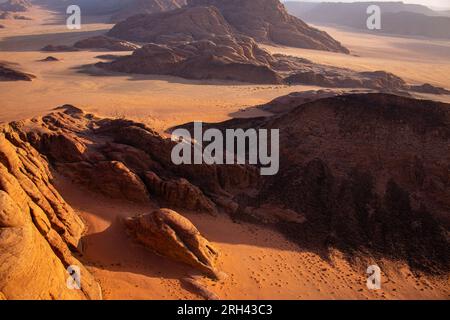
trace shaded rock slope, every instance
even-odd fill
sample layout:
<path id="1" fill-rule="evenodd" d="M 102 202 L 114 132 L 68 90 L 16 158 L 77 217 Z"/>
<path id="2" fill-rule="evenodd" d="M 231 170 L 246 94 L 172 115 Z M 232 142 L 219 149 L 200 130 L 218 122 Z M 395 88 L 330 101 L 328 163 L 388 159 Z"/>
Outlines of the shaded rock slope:
<path id="1" fill-rule="evenodd" d="M 213 6 L 217 8 L 225 18 L 236 30 L 253 38 L 258 41 L 278 44 L 293 47 L 330 51 L 336 52 L 349 53 L 349 50 L 343 46 L 325 32 L 312 27 L 308 25 L 301 20 L 289 14 L 279 0 L 188 0 L 188 5 L 195 6 Z"/>
<path id="2" fill-rule="evenodd" d="M 368 94 L 340 95 L 309 102 L 302 101 L 289 111 L 268 119 L 264 118 L 231 120 L 221 124 L 211 124 L 205 128 L 266 128 L 280 129 L 280 172 L 272 177 L 264 178 L 258 195 L 236 195 L 234 199 L 240 205 L 232 215 L 237 219 L 270 224 L 301 245 L 313 250 L 335 247 L 347 252 L 351 258 L 360 254 L 406 261 L 414 268 L 431 272 L 448 272 L 450 268 L 449 244 L 450 212 L 449 163 L 450 113 L 448 104 L 418 100 L 399 96 L 372 93 Z M 285 213 L 274 218 L 268 218 L 274 207 Z M 306 222 L 295 222 L 295 217 Z M 286 219 L 286 209 L 291 219 Z"/>
<path id="3" fill-rule="evenodd" d="M 172 142 L 165 140 L 144 125 L 125 120 L 100 119 L 69 106 L 64 106 L 48 116 L 10 123 L 1 127 L 0 138 L 0 291 L 6 299 L 101 299 L 101 289 L 89 272 L 76 257 L 81 249 L 80 242 L 85 226 L 73 210 L 63 199 L 53 185 L 53 170 L 91 189 L 117 199 L 142 203 L 154 202 L 173 208 L 180 208 L 214 214 L 218 211 L 216 205 L 201 189 L 215 191 L 218 198 L 229 195 L 222 187 L 235 181 L 240 176 L 238 185 L 245 189 L 255 179 L 252 174 L 239 167 L 202 169 L 193 167 L 177 170 L 170 163 L 170 153 Z M 215 275 L 214 263 L 218 252 L 202 237 L 191 223 L 175 212 L 168 210 L 160 210 L 149 215 L 127 220 L 126 225 L 130 231 L 150 249 L 158 253 L 197 268 L 211 276 Z M 82 281 L 82 290 L 69 290 L 66 285 L 68 265 L 81 267 Z M 198 186 L 188 181 L 198 181 Z"/>
<path id="4" fill-rule="evenodd" d="M 52 184 L 52 175 L 47 162 L 27 141 L 23 135 L 16 130 L 16 123 L 0 126 L 0 293 L 7 299 L 97 299 L 102 298 L 100 288 L 93 278 L 72 253 L 78 250 L 79 241 L 84 229 L 84 224 L 59 194 Z M 81 267 L 82 279 L 82 290 L 71 290 L 66 287 L 66 280 L 69 275 L 65 269 L 71 265 L 75 265 Z"/>
<path id="5" fill-rule="evenodd" d="M 160 12 L 168 11 L 174 9 L 180 8 L 186 4 L 186 0 L 129 0 L 124 3 L 120 9 L 118 9 L 116 13 L 114 13 L 111 19 L 114 22 L 120 21 L 137 14 L 144 14 Z"/>
<path id="6" fill-rule="evenodd" d="M 96 36 L 79 41 L 74 44 L 74 48 L 83 49 L 104 49 L 114 51 L 132 51 L 140 47 L 134 44 L 127 41 L 120 40 L 111 38 L 106 36 Z"/>
<path id="7" fill-rule="evenodd" d="M 141 43 L 143 47 L 136 50 L 132 55 L 118 58 L 110 62 L 97 64 L 98 67 L 112 71 L 129 73 L 170 75 L 199 80 L 209 79 L 228 80 L 264 84 L 295 84 L 316 85 L 325 87 L 364 88 L 392 92 L 409 90 L 426 91 L 430 93 L 446 94 L 447 90 L 427 85 L 411 87 L 400 78 L 390 73 L 382 71 L 368 72 L 357 72 L 349 69 L 316 64 L 305 59 L 282 55 L 272 55 L 257 44 L 254 39 L 237 30 L 235 26 L 227 20 L 216 6 L 191 5 L 180 9 L 150 15 L 144 14 L 135 16 L 115 25 L 108 33 L 108 37 Z M 250 22 L 256 18 L 247 17 Z M 234 1 L 233 6 L 239 6 Z"/>
<path id="8" fill-rule="evenodd" d="M 270 118 L 237 119 L 217 124 L 204 124 L 205 129 L 263 128 L 280 130 L 280 172 L 272 177 L 260 177 L 258 167 L 241 165 L 173 165 L 170 156 L 174 143 L 144 125 L 124 119 L 102 119 L 70 106 L 61 107 L 45 117 L 11 123 L 2 127 L 0 138 L 0 261 L 0 291 L 7 299 L 22 298 L 99 298 L 98 287 L 85 268 L 83 291 L 72 291 L 65 289 L 66 266 L 82 264 L 74 257 L 84 225 L 52 185 L 52 169 L 77 183 L 116 199 L 143 203 L 152 202 L 164 208 L 188 210 L 206 214 L 228 213 L 235 219 L 269 226 L 277 229 L 306 249 L 325 254 L 331 247 L 345 252 L 349 259 L 367 257 L 407 262 L 413 269 L 433 273 L 447 274 L 450 270 L 449 244 L 450 212 L 449 148 L 450 128 L 449 105 L 385 94 L 353 94 L 326 98 L 300 104 L 295 108 Z M 175 212 L 165 209 L 129 219 L 125 223 L 131 235 L 151 250 L 215 275 L 216 250 L 202 237 L 191 223 Z"/>
<path id="9" fill-rule="evenodd" d="M 260 195 L 260 201 L 273 200 L 305 215 L 307 222 L 298 228 L 292 225 L 284 225 L 285 231 L 293 237 L 302 241 L 318 242 L 328 246 L 335 246 L 349 252 L 361 250 L 408 261 L 415 268 L 432 271 L 441 268 L 448 271 L 450 264 L 448 231 L 450 226 L 450 184 L 448 167 L 450 163 L 450 118 L 449 105 L 383 94 L 363 94 L 328 98 L 305 104 L 277 119 L 269 121 L 264 127 L 281 128 L 280 174 L 267 181 Z"/>
<path id="10" fill-rule="evenodd" d="M 125 224 L 129 233 L 141 243 L 148 248 L 164 256 L 169 256 L 175 260 L 183 262 L 192 266 L 208 274 L 213 277 L 217 277 L 216 265 L 216 261 L 218 257 L 218 251 L 205 239 L 191 222 L 173 210 L 165 209 L 161 209 L 146 215 L 142 215 L 126 219 Z"/>
<path id="11" fill-rule="evenodd" d="M 32 81 L 32 79 L 36 77 L 35 76 L 31 74 L 18 70 L 16 65 L 12 63 L 2 62 L 0 62 L 0 81 Z"/>
<path id="12" fill-rule="evenodd" d="M 251 37 L 260 42 L 273 43 L 295 47 L 348 53 L 349 51 L 325 32 L 312 28 L 300 20 L 288 14 L 281 3 L 277 0 L 239 1 L 196 1 L 192 0 L 188 2 L 189 6 L 181 9 L 184 14 L 180 14 L 179 10 L 150 14 L 141 14 L 133 16 L 119 23 L 110 31 L 108 35 L 131 41 L 155 42 L 155 36 L 163 32 L 175 38 L 181 34 L 192 35 L 194 41 L 207 32 L 219 35 L 237 33 Z"/>

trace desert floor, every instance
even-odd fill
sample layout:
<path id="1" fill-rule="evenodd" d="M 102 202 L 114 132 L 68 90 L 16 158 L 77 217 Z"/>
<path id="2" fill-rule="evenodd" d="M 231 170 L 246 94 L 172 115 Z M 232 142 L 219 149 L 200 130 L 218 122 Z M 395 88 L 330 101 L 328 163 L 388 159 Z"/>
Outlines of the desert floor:
<path id="1" fill-rule="evenodd" d="M 18 63 L 23 70 L 34 74 L 37 78 L 31 82 L 0 82 L 0 123 L 44 114 L 61 104 L 71 104 L 99 115 L 114 117 L 124 116 L 147 123 L 161 132 L 171 126 L 195 120 L 208 121 L 220 121 L 247 107 L 263 103 L 290 92 L 315 88 L 303 86 L 261 86 L 224 82 L 210 82 L 190 81 L 172 77 L 156 76 L 106 75 L 80 72 L 80 67 L 99 61 L 96 57 L 106 52 L 94 51 L 63 53 L 45 53 L 38 50 L 48 44 L 73 44 L 76 40 L 107 31 L 112 25 L 87 21 L 79 31 L 68 31 L 57 15 L 42 9 L 33 9 L 29 14 L 33 21 L 1 21 L 7 27 L 0 30 L 0 60 Z M 329 299 L 450 298 L 447 278 L 432 278 L 413 274 L 406 266 L 388 261 L 376 261 L 383 265 L 383 286 L 381 291 L 369 291 L 366 286 L 365 265 L 350 266 L 337 251 L 328 262 L 318 254 L 305 251 L 276 232 L 247 224 L 235 223 L 225 216 L 214 217 L 182 211 L 221 252 L 220 267 L 229 276 L 222 281 L 214 282 L 200 277 L 200 282 L 223 299 Z M 58 177 L 57 186 L 64 197 L 80 214 L 89 226 L 84 240 L 85 254 L 81 259 L 99 280 L 106 299 L 171 299 L 200 298 L 181 283 L 180 279 L 195 272 L 190 269 L 148 252 L 128 239 L 121 228 L 118 218 L 151 211 L 152 207 L 141 207 L 128 203 L 112 201 L 73 185 L 62 177 Z M 353 56 L 301 49 L 265 46 L 268 50 L 302 56 L 313 61 L 363 70 L 381 69 L 394 72 L 412 83 L 426 82 L 450 88 L 450 43 L 379 36 L 373 38 L 363 34 L 326 28 L 327 31 L 352 50 Z M 37 62 L 50 55 L 57 57 L 59 62 Z M 253 111 L 240 113 L 241 117 L 257 114 Z M 426 96 L 437 99 L 449 99 L 435 96 Z"/>

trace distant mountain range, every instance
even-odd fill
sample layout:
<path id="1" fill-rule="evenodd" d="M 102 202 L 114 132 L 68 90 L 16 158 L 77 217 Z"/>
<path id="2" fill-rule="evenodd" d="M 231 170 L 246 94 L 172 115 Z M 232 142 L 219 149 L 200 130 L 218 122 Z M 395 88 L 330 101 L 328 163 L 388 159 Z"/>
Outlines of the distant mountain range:
<path id="1" fill-rule="evenodd" d="M 422 5 L 411 4 L 407 4 L 400 2 L 372 2 L 338 3 L 323 2 L 319 3 L 288 1 L 285 5 L 289 13 L 311 23 L 326 24 L 331 24 L 374 32 L 411 36 L 422 36 L 432 38 L 450 38 L 450 11 L 436 11 Z M 382 16 L 382 30 L 367 30 L 366 23 L 368 16 L 366 12 L 368 5 L 376 4 L 381 8 Z"/>

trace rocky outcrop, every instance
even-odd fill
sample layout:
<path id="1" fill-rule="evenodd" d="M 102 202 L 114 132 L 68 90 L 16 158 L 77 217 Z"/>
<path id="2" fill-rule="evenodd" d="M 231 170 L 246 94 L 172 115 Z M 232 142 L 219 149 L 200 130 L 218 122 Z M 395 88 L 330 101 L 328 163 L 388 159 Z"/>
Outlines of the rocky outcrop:
<path id="1" fill-rule="evenodd" d="M 281 77 L 271 68 L 271 55 L 260 48 L 251 38 L 236 34 L 215 7 L 190 7 L 152 15 L 138 15 L 116 25 L 108 34 L 115 37 L 144 42 L 152 42 L 135 51 L 132 56 L 120 58 L 109 64 L 98 64 L 99 67 L 121 72 L 133 73 L 174 75 L 192 79 L 219 79 L 263 83 L 281 83 Z"/>
<path id="2" fill-rule="evenodd" d="M 277 115 L 269 118 L 235 119 L 218 124 L 203 125 L 204 130 L 214 128 L 221 130 L 243 128 L 280 129 L 280 169 L 277 175 L 263 178 L 256 193 L 235 193 L 228 210 L 234 219 L 273 226 L 303 247 L 322 254 L 331 248 L 336 248 L 346 253 L 349 257 L 362 256 L 378 259 L 386 258 L 407 262 L 413 269 L 448 274 L 450 269 L 449 240 L 447 235 L 450 225 L 449 209 L 450 203 L 448 168 L 450 161 L 448 150 L 450 110 L 448 104 L 434 102 L 387 94 L 373 93 L 348 94 L 338 93 L 327 98 L 315 99 L 313 94 L 309 95 L 310 102 L 305 101 L 301 95 L 285 97 L 271 106 L 280 103 L 284 110 Z M 214 199 L 224 207 L 230 198 Z M 185 125 L 185 129 L 192 130 L 192 125 Z"/>
<path id="3" fill-rule="evenodd" d="M 108 32 L 108 36 L 133 41 L 148 43 L 129 56 L 121 57 L 106 63 L 99 63 L 95 66 L 112 71 L 128 73 L 170 75 L 199 80 L 210 79 L 228 80 L 264 84 L 294 84 L 315 85 L 332 88 L 365 88 L 388 92 L 413 90 L 404 80 L 390 73 L 382 71 L 368 72 L 358 72 L 349 69 L 318 64 L 305 59 L 282 55 L 273 55 L 259 47 L 253 38 L 246 36 L 234 24 L 236 17 L 228 18 L 222 10 L 236 12 L 239 7 L 242 13 L 242 19 L 249 21 L 259 20 L 254 17 L 247 17 L 248 12 L 258 12 L 256 8 L 252 11 L 246 10 L 250 4 L 258 6 L 252 2 L 218 1 L 193 1 L 190 6 L 162 13 L 137 15 L 117 24 Z M 273 0 L 265 7 L 260 3 L 261 8 L 271 8 Z M 434 90 L 443 94 L 445 91 Z M 280 13 L 283 17 L 288 14 Z"/>
<path id="4" fill-rule="evenodd" d="M 153 201 L 172 209 L 179 208 L 212 214 L 217 212 L 216 203 L 206 195 L 208 194 L 226 195 L 229 189 L 252 187 L 258 182 L 256 170 L 240 166 L 214 166 L 174 165 L 171 160 L 171 154 L 174 142 L 164 138 L 146 126 L 129 120 L 113 119 L 103 119 L 87 114 L 72 106 L 64 106 L 44 117 L 15 123 L 14 128 L 37 150 L 48 158 L 52 166 L 61 174 L 69 178 L 74 182 L 111 197 L 139 203 L 146 203 Z"/>
<path id="5" fill-rule="evenodd" d="M 34 75 L 17 70 L 15 65 L 10 63 L 5 63 L 0 62 L 0 81 L 32 81 L 32 79 L 36 77 Z"/>
<path id="6" fill-rule="evenodd" d="M 11 124 L 0 127 L 0 266 L 0 291 L 6 299 L 101 299 L 101 293 L 100 288 L 89 272 L 75 256 L 72 252 L 78 251 L 80 238 L 84 229 L 84 224 L 71 208 L 59 194 L 52 184 L 53 177 L 47 162 L 15 129 L 15 124 Z M 70 290 L 66 283 L 69 274 L 66 269 L 70 266 L 78 266 L 81 271 L 81 290 Z"/>
<path id="7" fill-rule="evenodd" d="M 61 61 L 57 58 L 52 56 L 49 56 L 47 57 L 38 61 L 42 62 L 54 62 Z"/>
<path id="8" fill-rule="evenodd" d="M 325 32 L 311 27 L 299 19 L 289 15 L 284 7 L 279 0 L 189 0 L 188 4 L 192 6 L 213 6 L 217 8 L 229 23 L 238 31 L 253 38 L 258 41 L 265 42 L 274 43 L 287 46 L 311 49 L 348 53 L 349 51 Z"/>
<path id="9" fill-rule="evenodd" d="M 233 27 L 227 23 L 216 7 L 192 7 L 153 14 L 143 14 L 137 15 L 115 25 L 108 33 L 109 36 L 131 41 L 135 41 L 148 43 L 171 44 L 177 44 L 199 40 L 211 40 L 216 37 L 235 37 Z"/>
<path id="10" fill-rule="evenodd" d="M 221 168 L 210 166 L 174 166 L 170 159 L 173 143 L 141 124 L 126 120 L 102 119 L 86 113 L 66 104 L 45 117 L 13 122 L 0 128 L 0 290 L 3 299 L 101 299 L 101 290 L 89 272 L 76 257 L 81 249 L 80 239 L 84 231 L 84 224 L 53 186 L 53 172 L 64 175 L 77 183 L 113 198 L 142 203 L 160 203 L 173 208 L 210 213 L 218 211 L 216 205 L 204 192 L 226 195 L 232 179 L 226 177 L 233 172 L 235 183 L 232 188 L 248 188 L 252 182 L 253 171 L 240 166 Z M 150 249 L 160 254 L 190 265 L 213 277 L 218 277 L 215 268 L 217 252 L 190 222 L 175 212 L 165 209 L 152 214 L 127 220 L 126 224 L 133 235 Z M 69 275 L 66 270 L 70 265 L 81 269 L 81 290 L 68 289 L 67 283 Z"/>
<path id="11" fill-rule="evenodd" d="M 331 89 L 322 89 L 318 90 L 311 90 L 307 91 L 293 92 L 289 94 L 284 96 L 278 97 L 269 102 L 262 105 L 256 107 L 260 109 L 274 114 L 279 114 L 289 112 L 303 104 L 310 102 L 316 101 L 320 99 L 341 95 L 349 92 L 343 90 Z M 357 92 L 357 90 L 351 90 L 352 92 L 355 91 Z"/>
<path id="12" fill-rule="evenodd" d="M 184 208 L 188 210 L 201 211 L 212 213 L 216 213 L 217 211 L 216 205 L 207 197 L 203 193 L 199 188 L 193 185 L 184 178 L 180 178 L 168 180 L 164 180 L 159 177 L 153 172 L 147 172 L 144 177 L 144 181 L 151 193 L 156 195 L 163 207 L 166 202 L 174 207 Z"/>
<path id="13" fill-rule="evenodd" d="M 181 284 L 186 287 L 191 291 L 195 292 L 197 294 L 207 300 L 220 300 L 220 298 L 213 292 L 208 289 L 197 279 L 193 277 L 187 277 L 181 279 Z"/>
<path id="14" fill-rule="evenodd" d="M 257 41 L 270 42 L 297 47 L 349 53 L 346 49 L 324 32 L 310 27 L 298 19 L 288 15 L 284 8 L 278 0 L 238 1 L 206 1 L 190 1 L 190 7 L 160 13 L 136 15 L 118 24 L 110 31 L 108 35 L 131 41 L 166 43 L 172 41 L 201 40 L 212 35 L 227 35 L 235 33 L 255 38 Z"/>
<path id="15" fill-rule="evenodd" d="M 257 83 L 282 83 L 282 78 L 270 66 L 267 59 L 272 59 L 266 51 L 260 49 L 252 39 L 246 38 L 215 37 L 215 42 L 207 40 L 194 41 L 189 43 L 172 46 L 153 44 L 149 44 L 137 50 L 130 56 L 119 58 L 109 63 L 98 63 L 97 67 L 120 72 L 146 74 L 153 74 L 172 75 L 190 79 L 218 79 Z"/>
<path id="16" fill-rule="evenodd" d="M 132 0 L 124 2 L 126 3 L 112 16 L 111 20 L 114 22 L 120 21 L 132 16 L 145 13 L 145 14 L 161 12 L 168 11 L 174 9 L 180 8 L 186 4 L 186 0 Z"/>
<path id="17" fill-rule="evenodd" d="M 410 86 L 410 90 L 415 92 L 431 94 L 436 94 L 440 95 L 444 94 L 449 95 L 450 93 L 450 91 L 444 88 L 440 87 L 436 87 L 430 84 L 426 83 L 427 84 L 419 85 L 414 85 Z"/>
<path id="18" fill-rule="evenodd" d="M 114 51 L 133 51 L 139 47 L 139 46 L 130 42 L 116 39 L 110 37 L 104 36 L 97 36 L 78 41 L 74 45 L 75 48 L 82 49 L 104 49 Z"/>
<path id="19" fill-rule="evenodd" d="M 7 139 L 13 146 L 4 154 L 16 154 L 26 167 L 0 160 L 6 170 L 20 181 L 23 174 L 28 175 L 36 170 L 24 159 L 34 159 L 43 154 L 56 171 L 93 190 L 118 199 L 155 204 L 171 209 L 196 211 L 206 213 L 227 212 L 235 219 L 266 225 L 276 228 L 303 247 L 323 254 L 334 248 L 344 251 L 350 258 L 360 255 L 404 261 L 415 269 L 436 273 L 447 273 L 450 269 L 448 233 L 450 200 L 448 175 L 449 112 L 449 105 L 386 94 L 365 93 L 349 95 L 341 94 L 308 102 L 302 100 L 299 105 L 271 118 L 235 119 L 217 124 L 204 124 L 204 129 L 215 128 L 220 130 L 242 128 L 280 129 L 280 171 L 276 176 L 260 177 L 258 167 L 239 165 L 174 165 L 170 157 L 174 142 L 161 136 L 143 124 L 123 119 L 102 119 L 71 106 L 64 106 L 45 117 L 10 124 Z M 152 250 L 210 273 L 214 268 L 214 253 L 192 225 L 174 212 L 164 210 L 150 215 L 131 218 L 126 222 L 132 235 Z M 2 185 L 3 189 L 22 211 L 30 212 L 32 222 L 52 247 L 58 248 L 60 244 L 47 234 L 47 225 L 57 232 L 69 248 L 75 247 L 78 229 L 60 221 L 72 220 L 68 209 L 59 212 L 48 195 L 56 195 L 53 191 L 39 191 L 53 188 L 50 181 L 43 186 L 31 187 L 26 178 L 22 184 L 30 198 L 46 213 L 21 207 L 34 205 Z M 17 151 L 18 146 L 36 155 L 32 157 L 27 152 Z M 44 176 L 40 173 L 38 178 L 30 179 L 35 183 Z M 192 123 L 182 126 L 192 131 Z M 8 297 L 7 292 L 0 286 L 0 291 Z"/>
<path id="20" fill-rule="evenodd" d="M 304 224 L 279 224 L 280 229 L 301 244 L 335 247 L 348 252 L 365 252 L 407 261 L 412 267 L 424 270 L 450 270 L 449 242 L 446 236 L 450 222 L 449 212 L 450 202 L 448 167 L 450 160 L 448 149 L 450 115 L 448 105 L 440 103 L 384 94 L 359 94 L 333 97 L 303 104 L 278 118 L 269 121 L 261 127 L 281 129 L 280 146 L 280 171 L 278 175 L 268 179 L 258 199 L 262 203 L 275 203 L 299 213 L 307 219 Z"/>
<path id="21" fill-rule="evenodd" d="M 345 68 L 316 64 L 305 59 L 281 55 L 273 55 L 262 49 L 250 38 L 242 36 L 214 36 L 208 39 L 200 40 L 192 40 L 190 35 L 181 43 L 176 42 L 186 35 L 178 35 L 176 41 L 174 37 L 159 34 L 153 40 L 175 41 L 169 44 L 148 44 L 135 51 L 130 56 L 118 57 L 109 62 L 96 63 L 97 67 L 108 70 L 118 72 L 141 74 L 153 74 L 170 75 L 199 80 L 208 79 L 217 79 L 264 84 L 294 84 L 313 85 L 331 88 L 363 88 L 386 92 L 405 93 L 409 91 L 419 91 L 437 94 L 447 94 L 447 90 L 429 85 L 419 86 L 410 86 L 401 78 L 391 73 L 382 71 L 359 72 Z"/>
<path id="22" fill-rule="evenodd" d="M 215 277 L 217 273 L 216 266 L 216 261 L 218 257 L 218 252 L 200 233 L 197 229 L 190 221 L 174 211 L 166 209 L 160 209 L 146 215 L 141 215 L 123 220 L 130 235 L 147 248 L 161 255 L 189 265 L 206 273 L 210 276 Z"/>
<path id="23" fill-rule="evenodd" d="M 356 72 L 352 70 L 341 68 L 310 64 L 309 66 L 298 72 L 295 72 L 286 78 L 286 82 L 292 84 L 318 85 L 324 87 L 358 88 L 365 88 L 379 90 L 386 90 L 396 92 L 396 91 L 407 90 L 408 87 L 405 81 L 399 77 L 391 73 L 383 71 L 365 72 Z"/>

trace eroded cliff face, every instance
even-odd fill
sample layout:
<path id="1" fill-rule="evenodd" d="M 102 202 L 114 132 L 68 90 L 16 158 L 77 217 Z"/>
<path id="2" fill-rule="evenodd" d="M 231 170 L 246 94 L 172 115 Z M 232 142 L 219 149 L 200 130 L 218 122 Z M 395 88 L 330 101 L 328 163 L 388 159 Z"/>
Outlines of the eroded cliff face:
<path id="1" fill-rule="evenodd" d="M 196 6 L 213 6 L 217 7 L 225 18 L 236 30 L 261 42 L 266 42 L 295 47 L 337 52 L 348 53 L 350 51 L 325 32 L 314 28 L 308 25 L 301 20 L 289 14 L 279 0 L 189 0 L 187 5 Z"/>
<path id="2" fill-rule="evenodd" d="M 256 169 L 239 166 L 222 167 L 186 166 L 178 167 L 172 164 L 171 153 L 174 143 L 142 124 L 120 119 L 103 119 L 87 114 L 72 106 L 62 106 L 47 116 L 12 123 L 3 126 L 0 142 L 0 164 L 1 216 L 0 259 L 2 263 L 0 271 L 0 290 L 7 299 L 95 299 L 101 297 L 100 289 L 94 279 L 76 258 L 85 225 L 52 185 L 52 170 L 67 177 L 73 182 L 113 198 L 147 205 L 156 203 L 165 208 L 189 210 L 215 215 L 219 210 L 214 198 L 225 207 L 233 196 L 226 190 L 244 189 L 254 186 L 258 178 Z M 174 211 L 166 209 L 152 212 L 147 215 L 124 221 L 131 236 L 153 251 L 182 263 L 188 264 L 216 278 L 213 262 L 218 252 L 199 233 L 189 221 Z M 66 268 L 71 265 L 81 266 L 82 291 L 70 290 L 66 287 L 67 272 Z"/>
<path id="3" fill-rule="evenodd" d="M 163 12 L 182 7 L 186 4 L 186 0 L 129 0 L 124 4 L 122 8 L 117 11 L 112 17 L 111 20 L 116 22 L 137 14 L 148 13 Z"/>
<path id="4" fill-rule="evenodd" d="M 96 63 L 95 66 L 110 71 L 137 74 L 169 75 L 198 80 L 213 79 L 265 84 L 300 84 L 327 87 L 344 88 L 364 88 L 380 91 L 406 94 L 407 90 L 439 94 L 448 94 L 448 90 L 427 84 L 421 85 L 409 85 L 401 78 L 391 73 L 383 71 L 358 72 L 347 68 L 318 64 L 306 59 L 278 54 L 271 54 L 260 46 L 256 41 L 272 41 L 275 34 L 289 34 L 289 39 L 297 39 L 300 47 L 302 41 L 310 43 L 310 47 L 326 50 L 339 50 L 334 46 L 327 47 L 324 43 L 338 44 L 321 32 L 288 15 L 278 0 L 244 1 L 196 0 L 188 6 L 175 10 L 150 14 L 139 14 L 118 23 L 104 36 L 89 38 L 78 42 L 74 47 L 91 47 L 131 49 L 134 45 L 128 41 L 135 41 L 143 44 L 130 55 L 114 58 L 107 62 Z"/>
<path id="5" fill-rule="evenodd" d="M 446 274 L 450 270 L 449 239 L 450 213 L 449 146 L 450 136 L 448 104 L 420 100 L 394 95 L 374 93 L 363 93 L 334 96 L 309 102 L 300 95 L 272 105 L 270 111 L 276 113 L 279 105 L 282 109 L 278 115 L 270 118 L 234 119 L 223 123 L 206 125 L 203 129 L 212 128 L 223 130 L 230 128 L 260 128 L 280 130 L 280 169 L 277 175 L 264 178 L 256 194 L 238 194 L 233 199 L 240 205 L 232 214 L 237 219 L 271 225 L 304 248 L 323 254 L 331 248 L 336 248 L 352 258 L 364 257 L 385 258 L 407 262 L 413 269 Z"/>
<path id="6" fill-rule="evenodd" d="M 0 296 L 9 299 L 39 298 L 46 299 L 96 299 L 101 297 L 98 285 L 76 256 L 84 228 L 84 224 L 52 185 L 52 169 L 75 182 L 110 197 L 164 208 L 123 221 L 130 235 L 150 250 L 215 276 L 220 272 L 214 268 L 219 253 L 198 231 L 195 226 L 174 210 L 180 209 L 213 215 L 226 212 L 235 219 L 270 226 L 277 229 L 308 250 L 323 252 L 335 248 L 353 257 L 365 257 L 406 262 L 414 269 L 432 273 L 448 274 L 450 266 L 448 230 L 450 205 L 448 165 L 450 161 L 448 143 L 450 137 L 448 105 L 385 94 L 357 94 L 325 98 L 298 106 L 271 118 L 237 119 L 217 124 L 204 124 L 204 129 L 264 128 L 280 130 L 280 173 L 272 177 L 261 177 L 257 167 L 238 165 L 174 165 L 170 157 L 174 142 L 161 136 L 143 124 L 123 119 L 103 119 L 68 105 L 56 109 L 48 116 L 2 125 L 0 140 Z M 68 290 L 66 268 L 71 265 L 81 266 L 82 290 Z"/>
<path id="7" fill-rule="evenodd" d="M 303 213 L 307 222 L 300 225 L 289 224 L 279 225 L 280 229 L 301 243 L 314 247 L 335 247 L 350 253 L 360 252 L 407 261 L 413 268 L 437 272 L 450 270 L 449 240 L 448 235 L 450 223 L 450 187 L 449 162 L 450 120 L 449 105 L 385 94 L 360 94 L 327 98 L 301 105 L 292 111 L 268 122 L 262 126 L 281 129 L 280 174 L 267 180 L 258 201 L 282 204 L 292 210 Z"/>
<path id="8" fill-rule="evenodd" d="M 78 251 L 79 241 L 84 229 L 84 224 L 59 194 L 52 184 L 52 176 L 48 163 L 14 128 L 14 124 L 2 126 L 0 130 L 0 284 L 0 291 L 6 299 L 101 299 L 101 293 L 100 288 L 89 272 L 73 254 Z M 67 266 L 75 265 L 81 268 L 82 284 L 82 290 L 70 290 L 65 283 L 69 275 L 66 271 Z"/>

